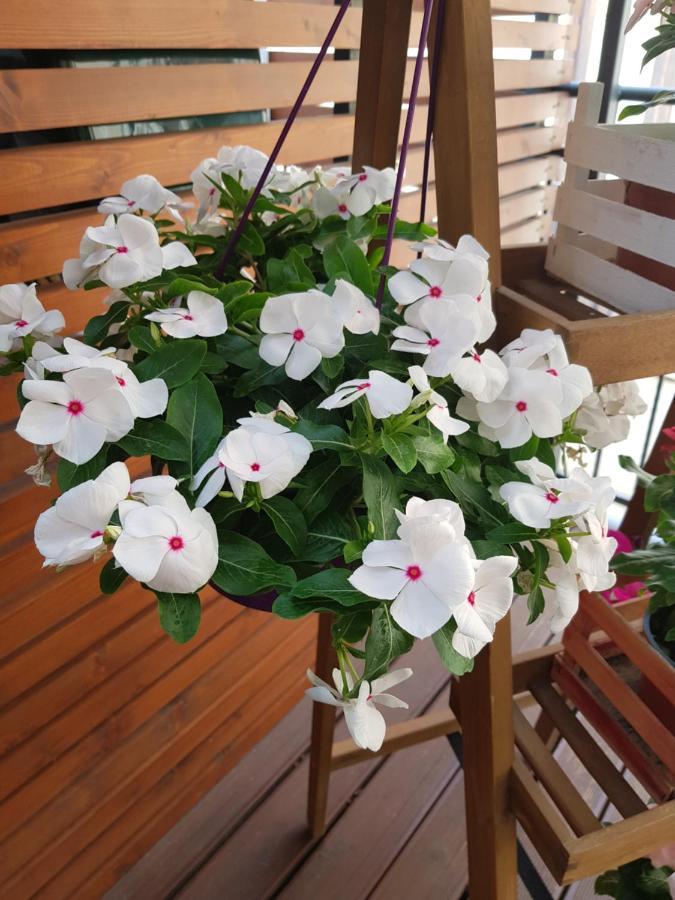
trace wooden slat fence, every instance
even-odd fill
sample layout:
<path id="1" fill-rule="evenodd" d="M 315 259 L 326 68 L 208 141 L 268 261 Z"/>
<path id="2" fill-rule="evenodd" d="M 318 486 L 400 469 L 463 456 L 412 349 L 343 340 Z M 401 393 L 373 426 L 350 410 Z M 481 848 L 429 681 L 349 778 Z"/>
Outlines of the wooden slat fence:
<path id="1" fill-rule="evenodd" d="M 0 622 L 0 896 L 62 898 L 99 896 L 245 753 L 295 703 L 304 688 L 303 671 L 312 659 L 314 624 L 291 627 L 205 592 L 203 625 L 197 639 L 183 648 L 171 644 L 160 632 L 150 595 L 129 585 L 112 598 L 100 597 L 96 567 L 77 567 L 58 575 L 43 572 L 31 539 L 34 519 L 55 497 L 55 489 L 34 489 L 22 471 L 32 460 L 32 449 L 13 434 L 15 380 L 0 382 L 1 556 L 4 574 Z M 122 0 L 110 4 L 99 0 L 4 0 L 0 5 L 0 41 L 5 51 L 25 51 L 31 65 L 0 68 L 0 134 L 9 137 L 0 152 L 0 283 L 40 279 L 44 304 L 62 309 L 73 333 L 98 311 L 106 291 L 66 292 L 58 277 L 64 258 L 75 255 L 84 228 L 99 219 L 94 209 L 99 197 L 117 193 L 123 180 L 148 171 L 169 187 L 182 188 L 195 164 L 223 144 L 250 144 L 269 152 L 282 126 L 277 117 L 292 101 L 334 13 L 331 1 L 259 3 L 246 0 Z M 498 58 L 506 47 L 529 59 L 495 58 L 502 226 L 505 243 L 543 240 L 547 234 L 553 190 L 561 175 L 560 151 L 570 110 L 569 96 L 558 88 L 570 80 L 577 35 L 577 0 L 494 0 L 493 36 Z M 348 14 L 335 41 L 336 54 L 320 74 L 283 153 L 283 161 L 306 164 L 350 156 L 358 62 L 348 52 L 358 48 L 361 14 L 355 7 Z M 230 124 L 100 140 L 71 139 L 88 126 L 254 112 Z M 149 56 L 176 49 L 211 51 L 208 62 L 178 65 L 118 65 L 110 54 L 142 50 Z M 409 185 L 420 183 L 425 122 L 423 107 L 416 121 L 407 174 Z M 213 51 L 229 51 L 273 47 L 273 52 L 243 63 L 213 62 Z M 402 215 L 416 220 L 420 192 L 414 190 L 403 197 Z M 90 58 L 84 66 L 58 64 L 73 51 L 82 60 L 84 50 Z M 432 185 L 428 212 L 433 216 L 436 203 Z"/>

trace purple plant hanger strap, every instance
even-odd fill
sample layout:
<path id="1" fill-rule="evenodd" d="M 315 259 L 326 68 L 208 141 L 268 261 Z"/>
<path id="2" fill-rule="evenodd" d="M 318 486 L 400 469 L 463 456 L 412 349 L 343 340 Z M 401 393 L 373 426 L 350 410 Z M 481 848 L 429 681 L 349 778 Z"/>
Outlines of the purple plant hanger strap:
<path id="1" fill-rule="evenodd" d="M 226 248 L 223 256 L 215 272 L 215 276 L 221 281 L 228 262 L 245 227 L 252 211 L 260 195 L 300 109 L 304 102 L 317 73 L 326 55 L 332 41 L 350 5 L 351 0 L 342 0 L 339 10 L 331 27 L 328 32 L 280 134 L 259 180 L 254 189 Z"/>
<path id="2" fill-rule="evenodd" d="M 407 113 L 397 173 L 395 188 L 390 211 L 387 234 L 381 266 L 388 266 L 391 253 L 408 151 L 417 101 L 424 59 L 424 50 L 427 43 L 433 5 L 433 0 L 424 0 L 424 12 Z M 381 309 L 384 296 L 386 277 L 384 272 L 381 276 L 377 294 L 376 308 Z"/>
<path id="3" fill-rule="evenodd" d="M 429 101 L 425 142 L 419 218 L 420 223 L 425 222 L 428 193 L 428 187 L 432 140 L 435 123 L 438 74 L 445 17 L 446 4 L 447 0 L 438 0 L 438 8 L 432 65 L 430 75 L 430 82 Z"/>

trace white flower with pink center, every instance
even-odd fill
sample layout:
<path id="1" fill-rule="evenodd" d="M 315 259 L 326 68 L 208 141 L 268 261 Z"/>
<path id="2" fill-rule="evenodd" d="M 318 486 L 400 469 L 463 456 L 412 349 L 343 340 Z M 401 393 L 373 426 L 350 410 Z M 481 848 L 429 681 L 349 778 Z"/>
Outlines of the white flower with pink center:
<path id="1" fill-rule="evenodd" d="M 165 334 L 175 338 L 210 337 L 224 334 L 227 330 L 227 319 L 222 302 L 216 297 L 203 291 L 195 290 L 188 293 L 186 304 L 187 308 L 180 306 L 180 299 L 175 305 L 144 315 L 147 320 L 158 323 Z"/>
<path id="2" fill-rule="evenodd" d="M 105 443 L 117 441 L 133 428 L 134 416 L 112 372 L 98 368 L 87 368 L 65 373 L 63 382 L 55 381 L 25 380 L 22 386 L 23 394 L 29 401 L 22 410 L 16 430 L 20 436 L 31 443 L 41 445 L 52 444 L 58 455 L 71 462 L 80 465 L 95 456 Z"/>
<path id="3" fill-rule="evenodd" d="M 35 284 L 28 285 L 21 283 L 0 286 L 0 353 L 8 352 L 19 347 L 22 338 L 28 335 L 44 338 L 51 338 L 64 327 L 65 321 L 61 312 L 57 310 L 46 311 L 37 296 Z"/>
<path id="4" fill-rule="evenodd" d="M 408 704 L 387 692 L 392 687 L 408 679 L 413 674 L 411 669 L 403 668 L 388 673 L 370 682 L 364 680 L 360 683 L 358 697 L 345 699 L 342 692 L 349 693 L 354 689 L 354 682 L 350 674 L 346 673 L 344 686 L 339 668 L 332 671 L 334 687 L 326 683 L 311 671 L 307 669 L 307 677 L 313 686 L 305 692 L 312 700 L 343 709 L 347 727 L 354 742 L 359 748 L 377 751 L 381 748 L 386 732 L 386 724 L 381 712 L 376 708 L 376 704 L 391 708 L 408 708 Z"/>
<path id="5" fill-rule="evenodd" d="M 509 379 L 499 398 L 489 403 L 479 401 L 476 405 L 476 412 L 481 422 L 489 428 L 491 436 L 504 448 L 513 448 L 523 445 L 534 435 L 541 438 L 549 438 L 561 435 L 563 428 L 561 409 L 562 391 L 559 381 L 541 371 L 515 368 L 509 370 Z"/>
<path id="6" fill-rule="evenodd" d="M 104 547 L 104 535 L 117 505 L 128 496 L 130 488 L 129 473 L 123 462 L 117 462 L 106 468 L 97 478 L 78 485 L 62 494 L 51 507 L 40 515 L 35 525 L 34 538 L 38 550 L 45 558 L 44 566 L 64 566 L 83 562 L 92 557 Z"/>
<path id="7" fill-rule="evenodd" d="M 376 205 L 392 200 L 395 184 L 395 171 L 391 168 L 380 170 L 365 166 L 362 172 L 350 175 L 348 170 L 338 170 L 334 173 L 323 173 L 321 179 L 323 183 L 315 192 L 312 201 L 312 208 L 318 219 L 323 219 L 332 215 L 337 215 L 346 220 L 353 216 L 365 215 Z"/>
<path id="8" fill-rule="evenodd" d="M 480 354 L 474 347 L 468 355 L 461 358 L 455 365 L 450 373 L 455 383 L 464 391 L 472 395 L 477 401 L 486 402 L 492 402 L 500 395 L 508 380 L 508 370 L 497 354 L 487 348 Z"/>
<path id="9" fill-rule="evenodd" d="M 227 146 L 221 147 L 216 157 L 205 158 L 191 173 L 193 193 L 199 202 L 198 220 L 202 219 L 213 214 L 219 205 L 221 192 L 218 186 L 222 184 L 222 174 L 230 175 L 248 190 L 256 185 L 268 161 L 268 157 L 259 150 L 243 145 L 233 147 Z M 267 184 L 273 176 L 271 172 Z M 264 194 L 270 193 L 265 189 Z"/>
<path id="10" fill-rule="evenodd" d="M 225 465 L 220 458 L 220 453 L 226 442 L 225 437 L 218 445 L 215 451 L 202 465 L 194 475 L 191 485 L 192 492 L 201 489 L 196 500 L 196 507 L 204 507 L 213 500 L 224 487 L 226 479 L 226 472 Z"/>
<path id="11" fill-rule="evenodd" d="M 113 288 L 119 289 L 159 276 L 163 270 L 196 264 L 196 260 L 189 250 L 178 241 L 160 246 L 158 232 L 153 222 L 136 215 L 126 213 L 116 218 L 112 215 L 108 216 L 103 226 L 87 228 L 80 244 L 80 257 L 66 260 L 63 269 L 63 280 L 67 287 L 73 289 L 97 278 Z"/>
<path id="12" fill-rule="evenodd" d="M 504 617 L 512 605 L 514 592 L 511 577 L 519 561 L 513 556 L 496 556 L 489 559 L 475 562 L 475 581 L 463 604 L 459 605 L 453 613 L 457 627 L 452 640 L 453 648 L 464 657 L 474 658 L 486 644 L 490 642 L 493 638 L 497 622 Z"/>
<path id="13" fill-rule="evenodd" d="M 526 525 L 537 529 L 549 528 L 553 520 L 575 516 L 589 509 L 592 499 L 587 495 L 579 496 L 571 479 L 555 478 L 548 483 L 542 484 L 530 484 L 522 482 L 509 482 L 501 486 L 499 492 L 508 505 L 509 511 L 514 518 Z"/>
<path id="14" fill-rule="evenodd" d="M 418 353 L 427 357 L 422 368 L 429 376 L 447 377 L 462 357 L 475 344 L 477 333 L 476 321 L 456 314 L 450 301 L 425 301 L 408 308 L 405 314 L 406 325 L 396 327 L 393 331 L 394 341 L 391 349 L 401 352 Z"/>
<path id="15" fill-rule="evenodd" d="M 312 445 L 305 437 L 269 419 L 255 418 L 239 419 L 240 427 L 230 432 L 221 444 L 218 453 L 218 460 L 224 467 L 234 495 L 241 501 L 246 482 L 258 483 L 262 498 L 267 499 L 283 491 L 304 467 L 312 451 Z"/>
<path id="16" fill-rule="evenodd" d="M 393 601 L 390 608 L 392 617 L 400 627 L 415 637 L 425 638 L 439 630 L 452 616 L 455 608 L 464 601 L 472 588 L 474 577 L 471 555 L 464 544 L 449 541 L 447 529 L 426 527 L 422 530 L 412 529 L 406 533 L 410 541 L 398 540 L 373 541 L 365 549 L 362 557 L 363 563 L 349 578 L 351 584 L 365 595 L 377 599 Z"/>
<path id="17" fill-rule="evenodd" d="M 335 289 L 332 297 L 333 303 L 338 311 L 345 328 L 353 334 L 379 333 L 380 325 L 380 313 L 373 303 L 359 288 L 343 279 L 338 279 L 335 283 Z"/>
<path id="18" fill-rule="evenodd" d="M 407 410 L 411 402 L 413 394 L 412 388 L 409 384 L 402 382 L 383 372 L 371 370 L 365 378 L 349 380 L 340 385 L 333 394 L 321 402 L 317 408 L 329 410 L 346 406 L 365 396 L 372 415 L 378 419 L 383 419 L 393 415 L 402 413 Z"/>
<path id="19" fill-rule="evenodd" d="M 284 366 L 287 376 L 294 380 L 303 380 L 320 365 L 322 358 L 332 358 L 338 355 L 344 347 L 343 325 L 338 311 L 331 298 L 316 289 L 303 293 L 293 293 L 269 298 L 261 311 L 260 328 L 264 334 L 259 349 L 260 357 L 271 366 Z"/>
<path id="20" fill-rule="evenodd" d="M 200 589 L 212 577 L 218 562 L 218 543 L 215 525 L 210 515 L 203 509 L 191 510 L 183 497 L 176 492 L 169 503 L 148 506 L 136 500 L 125 500 L 118 506 L 122 531 L 114 543 L 113 554 L 118 564 L 132 577 L 155 591 L 182 594 L 192 593 Z"/>
<path id="21" fill-rule="evenodd" d="M 123 182 L 119 196 L 106 197 L 99 203 L 98 212 L 106 215 L 110 214 L 119 215 L 126 213 L 146 212 L 154 216 L 165 207 L 175 217 L 179 209 L 188 208 L 191 204 L 183 202 L 177 194 L 165 188 L 161 184 L 153 175 L 143 174 Z"/>
<path id="22" fill-rule="evenodd" d="M 450 415 L 447 400 L 439 393 L 431 389 L 428 377 L 423 368 L 419 366 L 411 366 L 408 370 L 411 381 L 419 393 L 413 404 L 413 408 L 428 401 L 430 405 L 425 417 L 442 433 L 446 444 L 450 436 L 455 436 L 466 432 L 470 428 L 467 423 L 455 418 Z"/>

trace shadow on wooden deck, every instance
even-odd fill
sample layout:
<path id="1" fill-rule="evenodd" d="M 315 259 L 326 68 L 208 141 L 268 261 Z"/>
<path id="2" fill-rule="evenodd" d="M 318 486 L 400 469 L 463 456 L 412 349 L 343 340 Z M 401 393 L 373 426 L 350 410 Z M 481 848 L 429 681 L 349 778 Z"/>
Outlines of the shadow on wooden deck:
<path id="1" fill-rule="evenodd" d="M 322 840 L 313 843 L 305 826 L 310 702 L 303 701 L 283 720 L 138 863 L 107 894 L 105 900 L 164 900 L 171 897 L 187 900 L 254 900 L 277 897 L 287 900 L 458 900 L 466 895 L 467 870 L 462 769 L 449 742 L 444 737 L 332 774 L 327 830 Z M 405 661 L 416 673 L 400 694 L 410 705 L 410 711 L 387 710 L 388 722 L 447 706 L 449 677 L 438 661 L 431 642 L 418 643 Z M 521 881 L 518 898 L 540 900 L 552 897 L 585 900 L 594 896 L 587 884 L 558 889 L 523 835 L 521 845 L 546 889 L 529 891 Z M 513 613 L 514 649 L 528 649 L 545 643 L 550 635 L 542 624 L 525 628 L 526 611 L 519 603 Z M 605 800 L 565 745 L 557 751 L 568 761 L 567 771 L 598 813 L 604 813 Z M 347 735 L 343 722 L 338 723 L 337 738 Z"/>

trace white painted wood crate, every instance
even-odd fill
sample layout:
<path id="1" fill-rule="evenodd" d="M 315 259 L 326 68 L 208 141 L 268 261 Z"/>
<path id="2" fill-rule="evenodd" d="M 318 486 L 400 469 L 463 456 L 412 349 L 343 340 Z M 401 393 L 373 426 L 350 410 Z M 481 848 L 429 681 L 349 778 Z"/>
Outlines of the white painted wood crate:
<path id="1" fill-rule="evenodd" d="M 626 205 L 625 200 L 627 185 L 635 183 L 668 192 L 672 195 L 672 209 L 675 216 L 675 124 L 598 124 L 603 84 L 591 83 L 580 86 L 575 118 L 569 125 L 565 154 L 567 166 L 565 179 L 559 190 L 554 213 L 557 230 L 548 247 L 545 270 L 579 290 L 603 300 L 622 312 L 635 313 L 675 310 L 675 291 L 616 264 L 618 247 L 668 266 L 675 266 L 675 220 Z M 591 172 L 601 173 L 600 179 L 588 177 Z M 607 180 L 602 175 L 617 176 Z"/>

